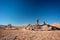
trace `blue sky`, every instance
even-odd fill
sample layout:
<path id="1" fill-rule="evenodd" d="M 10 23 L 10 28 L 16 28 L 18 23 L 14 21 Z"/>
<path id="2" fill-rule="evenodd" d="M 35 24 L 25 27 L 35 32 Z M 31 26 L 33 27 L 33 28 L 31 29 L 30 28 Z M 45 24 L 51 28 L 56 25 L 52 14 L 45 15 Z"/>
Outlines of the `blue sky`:
<path id="1" fill-rule="evenodd" d="M 51 24 L 56 23 L 60 23 L 60 1 L 58 0 L 0 0 L 0 25 L 3 25 L 1 24 L 5 25 L 9 24 L 18 25 L 24 25 L 31 24 L 35 24 L 36 19 L 38 18 L 39 19 L 39 23 L 42 24 L 45 19 L 46 23 Z"/>

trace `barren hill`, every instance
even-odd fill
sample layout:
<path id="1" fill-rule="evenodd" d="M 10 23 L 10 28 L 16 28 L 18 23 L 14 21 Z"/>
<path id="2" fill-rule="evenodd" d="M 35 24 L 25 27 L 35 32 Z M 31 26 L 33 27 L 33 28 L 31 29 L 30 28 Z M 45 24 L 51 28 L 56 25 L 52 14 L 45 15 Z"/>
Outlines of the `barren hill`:
<path id="1" fill-rule="evenodd" d="M 56 27 L 60 28 L 60 24 L 56 23 L 52 24 L 52 26 L 56 26 Z"/>

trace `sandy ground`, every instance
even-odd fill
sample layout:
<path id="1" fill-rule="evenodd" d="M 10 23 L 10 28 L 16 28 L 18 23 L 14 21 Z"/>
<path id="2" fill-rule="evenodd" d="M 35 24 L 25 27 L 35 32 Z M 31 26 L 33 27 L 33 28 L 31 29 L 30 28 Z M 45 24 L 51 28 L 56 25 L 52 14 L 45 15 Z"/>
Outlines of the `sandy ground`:
<path id="1" fill-rule="evenodd" d="M 60 31 L 33 31 L 22 29 L 20 30 L 0 30 L 0 40 L 60 40 Z"/>

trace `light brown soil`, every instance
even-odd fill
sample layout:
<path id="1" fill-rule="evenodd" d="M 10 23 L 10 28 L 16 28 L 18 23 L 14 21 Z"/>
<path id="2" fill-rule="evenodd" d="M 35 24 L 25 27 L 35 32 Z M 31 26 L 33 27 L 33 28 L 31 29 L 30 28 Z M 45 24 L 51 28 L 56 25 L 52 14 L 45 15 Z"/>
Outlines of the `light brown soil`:
<path id="1" fill-rule="evenodd" d="M 22 30 L 0 30 L 0 40 L 60 40 L 60 31 L 32 31 L 24 29 L 20 29 Z"/>

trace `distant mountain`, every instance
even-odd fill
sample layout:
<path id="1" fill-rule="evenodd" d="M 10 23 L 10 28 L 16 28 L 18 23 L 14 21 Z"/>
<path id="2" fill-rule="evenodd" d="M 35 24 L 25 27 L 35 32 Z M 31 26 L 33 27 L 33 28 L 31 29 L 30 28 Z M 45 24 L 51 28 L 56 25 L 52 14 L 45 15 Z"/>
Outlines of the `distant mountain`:
<path id="1" fill-rule="evenodd" d="M 0 25 L 0 27 L 5 27 L 7 25 Z"/>

